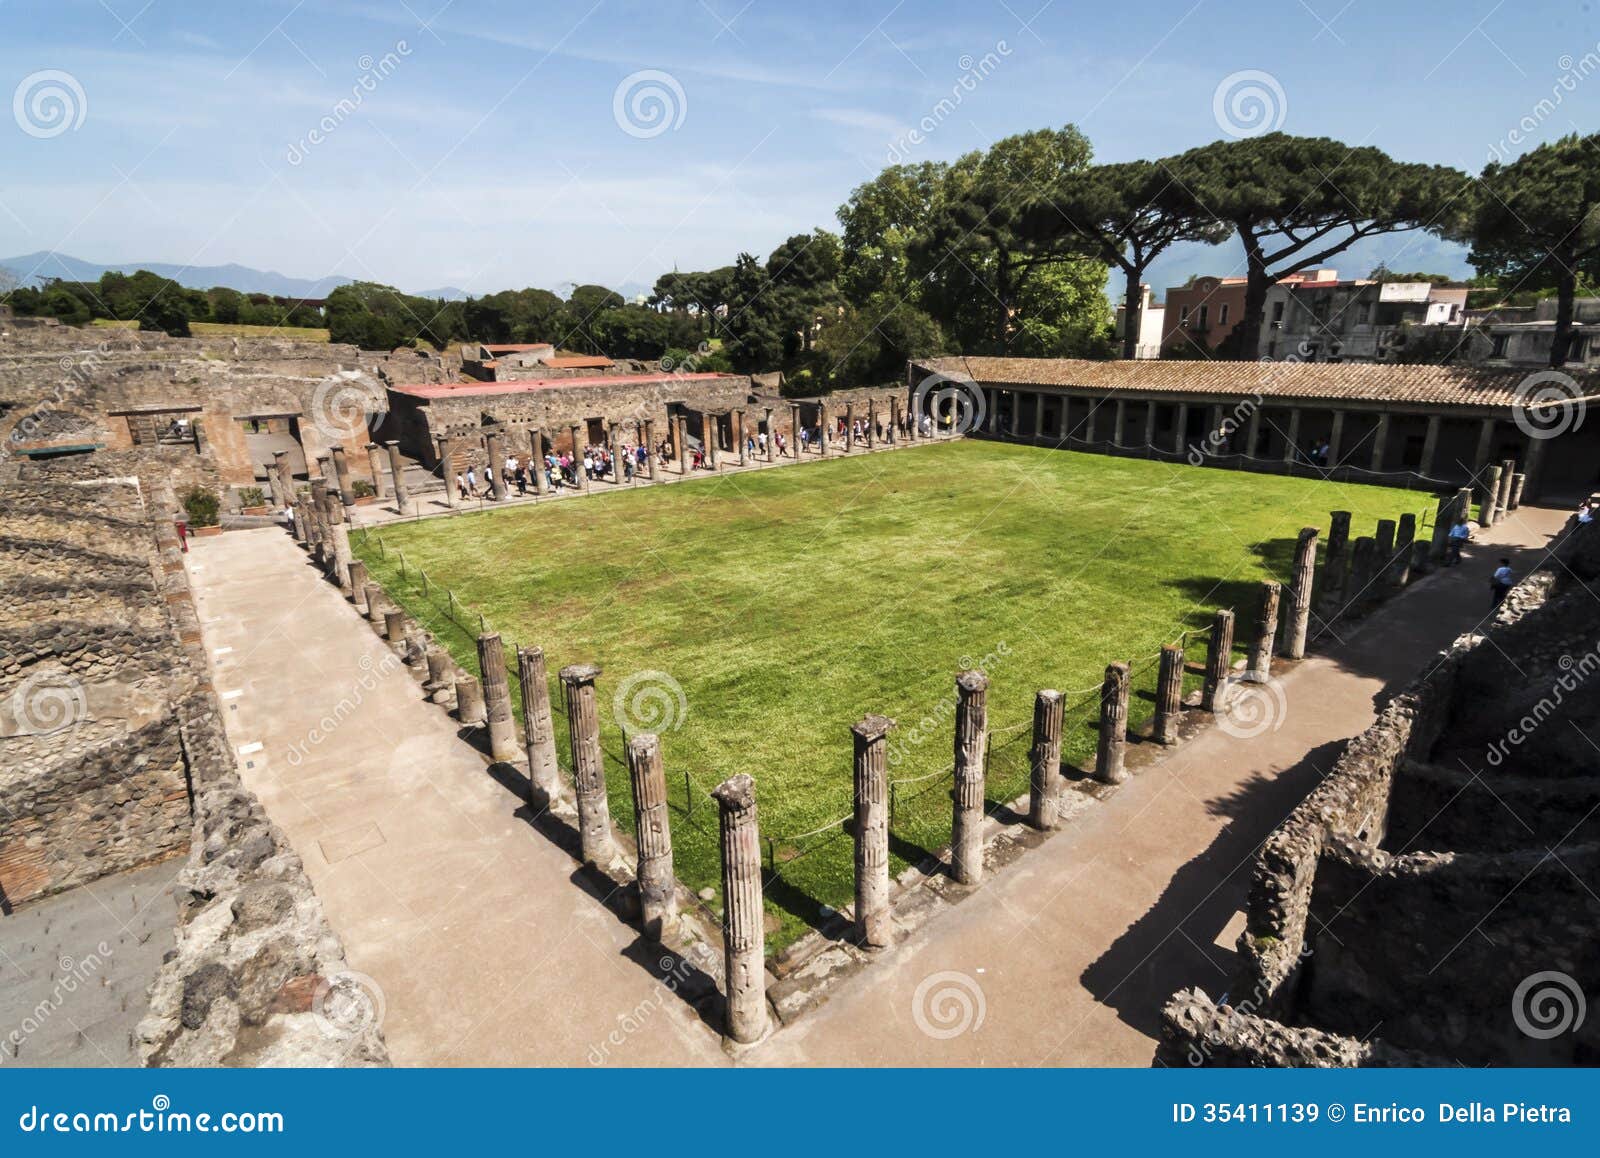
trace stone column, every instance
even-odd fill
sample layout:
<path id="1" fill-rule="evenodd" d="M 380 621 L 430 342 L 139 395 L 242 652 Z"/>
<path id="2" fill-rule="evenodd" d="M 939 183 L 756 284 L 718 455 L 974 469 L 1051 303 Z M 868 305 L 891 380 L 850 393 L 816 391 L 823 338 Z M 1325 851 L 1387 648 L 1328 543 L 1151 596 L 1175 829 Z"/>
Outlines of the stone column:
<path id="1" fill-rule="evenodd" d="M 952 841 L 952 875 L 961 884 L 976 885 L 981 881 L 983 873 L 982 825 L 984 817 L 985 773 L 987 738 L 987 678 L 981 671 L 969 670 L 957 675 L 957 703 L 955 725 L 954 803 Z"/>
<path id="2" fill-rule="evenodd" d="M 1446 495 L 1440 497 L 1437 501 L 1429 553 L 1430 560 L 1434 562 L 1443 561 L 1446 557 L 1448 532 L 1453 524 L 1457 500 L 1457 495 Z"/>
<path id="3" fill-rule="evenodd" d="M 374 627 L 381 628 L 384 622 L 383 617 L 382 590 L 377 583 L 368 582 L 365 587 L 365 600 L 366 612 L 369 623 Z"/>
<path id="4" fill-rule="evenodd" d="M 747 1044 L 760 1040 L 769 1028 L 765 993 L 764 930 L 760 845 L 754 781 L 747 774 L 738 774 L 721 783 L 711 794 L 718 801 L 722 873 L 726 1007 L 725 1032 L 735 1042 Z"/>
<path id="5" fill-rule="evenodd" d="M 1351 513 L 1347 511 L 1331 512 L 1331 520 L 1320 585 L 1320 602 L 1323 620 L 1330 621 L 1340 613 L 1344 605 L 1347 587 L 1348 545 Z"/>
<path id="6" fill-rule="evenodd" d="M 869 397 L 867 405 L 867 414 L 865 435 L 866 445 L 869 450 L 874 449 L 876 445 L 876 427 L 877 415 L 875 399 Z"/>
<path id="7" fill-rule="evenodd" d="M 485 718 L 485 704 L 481 686 L 477 678 L 463 674 L 458 676 L 455 683 L 457 721 L 465 726 L 474 727 L 481 725 Z"/>
<path id="8" fill-rule="evenodd" d="M 1064 700 L 1059 690 L 1047 689 L 1036 693 L 1030 754 L 1030 785 L 1029 824 L 1040 831 L 1054 830 L 1059 824 L 1060 797 L 1063 783 L 1060 771 Z"/>
<path id="9" fill-rule="evenodd" d="M 563 668 L 559 674 L 563 684 L 579 816 L 579 828 L 582 856 L 585 863 L 604 866 L 615 857 L 598 724 L 595 683 L 602 670 L 596 665 L 578 664 Z"/>
<path id="10" fill-rule="evenodd" d="M 498 633 L 491 632 L 478 635 L 477 649 L 486 708 L 491 758 L 496 761 L 511 761 L 516 758 L 518 750 L 502 641 Z"/>
<path id="11" fill-rule="evenodd" d="M 336 500 L 329 504 L 327 533 L 331 547 L 332 578 L 346 594 L 350 593 L 347 588 L 349 580 L 349 566 L 353 558 L 342 504 Z"/>
<path id="12" fill-rule="evenodd" d="M 406 514 L 409 501 L 409 491 L 404 478 L 404 464 L 398 442 L 389 442 L 386 447 L 392 486 L 392 492 L 398 510 L 401 515 Z"/>
<path id="13" fill-rule="evenodd" d="M 1020 417 L 1022 406 L 1022 393 L 1015 391 L 1011 392 L 1012 401 L 1011 428 L 1009 432 L 1012 438 L 1020 437 Z M 937 423 L 934 430 L 937 431 Z"/>
<path id="14" fill-rule="evenodd" d="M 1269 678 L 1277 628 L 1281 593 L 1281 585 L 1274 581 L 1265 581 L 1260 584 L 1256 631 L 1249 656 L 1248 671 L 1253 679 L 1264 681 Z"/>
<path id="15" fill-rule="evenodd" d="M 1096 779 L 1108 784 L 1118 784 L 1126 779 L 1125 756 L 1130 676 L 1129 665 L 1121 663 L 1113 663 L 1106 666 L 1101 692 L 1099 731 L 1095 770 Z"/>
<path id="16" fill-rule="evenodd" d="M 445 488 L 447 505 L 452 508 L 458 507 L 461 501 L 456 484 L 455 456 L 456 442 L 455 438 L 440 438 L 439 443 L 439 454 L 441 466 L 441 475 Z"/>
<path id="17" fill-rule="evenodd" d="M 678 468 L 681 476 L 686 476 L 689 471 L 690 456 L 687 441 L 687 420 L 685 415 L 679 414 L 675 418 L 673 445 L 678 458 Z"/>
<path id="18" fill-rule="evenodd" d="M 1486 418 L 1481 420 L 1471 468 L 1475 477 L 1488 465 L 1498 422 L 1493 418 Z"/>
<path id="19" fill-rule="evenodd" d="M 765 420 L 766 442 L 765 453 L 766 461 L 770 464 L 776 461 L 776 430 L 773 418 L 774 412 L 773 407 L 765 407 Z"/>
<path id="20" fill-rule="evenodd" d="M 1345 416 L 1345 410 L 1333 410 L 1327 457 L 1327 467 L 1330 471 L 1336 468 L 1340 462 L 1340 452 Z"/>
<path id="21" fill-rule="evenodd" d="M 273 461 L 268 470 L 268 481 L 272 491 L 272 502 L 279 509 L 289 506 L 292 500 L 291 476 L 288 467 L 288 451 L 274 452 Z"/>
<path id="22" fill-rule="evenodd" d="M 355 498 L 352 486 L 352 480 L 346 453 L 342 445 L 335 444 L 330 448 L 339 497 L 344 506 L 349 507 L 354 505 Z"/>
<path id="23" fill-rule="evenodd" d="M 1373 436 L 1370 469 L 1376 472 L 1383 469 L 1384 454 L 1390 422 L 1390 417 L 1388 413 L 1382 413 L 1377 418 Z"/>
<path id="24" fill-rule="evenodd" d="M 1409 581 L 1409 567 L 1415 544 L 1416 516 L 1412 513 L 1407 513 L 1400 516 L 1397 526 L 1396 537 L 1386 574 L 1386 581 L 1393 587 L 1404 587 Z"/>
<path id="25" fill-rule="evenodd" d="M 826 403 L 819 403 L 819 437 L 818 441 L 819 455 L 824 458 L 828 456 L 830 442 L 829 419 Z"/>
<path id="26" fill-rule="evenodd" d="M 749 464 L 748 439 L 748 434 L 746 426 L 746 411 L 742 408 L 736 408 L 732 413 L 736 418 L 736 436 L 738 440 L 738 461 L 740 466 L 745 466 Z"/>
<path id="27" fill-rule="evenodd" d="M 1246 443 L 1243 453 L 1251 457 L 1255 456 L 1259 445 L 1260 427 L 1264 403 L 1258 403 L 1251 407 L 1249 420 L 1246 435 Z"/>
<path id="28" fill-rule="evenodd" d="M 801 448 L 800 433 L 802 428 L 801 424 L 800 409 L 799 404 L 790 404 L 791 418 L 790 443 L 792 453 L 796 460 L 800 458 Z"/>
<path id="29" fill-rule="evenodd" d="M 1520 472 L 1513 475 L 1512 484 L 1509 496 L 1509 509 L 1514 510 L 1519 509 L 1526 478 L 1525 473 Z"/>
<path id="30" fill-rule="evenodd" d="M 1281 653 L 1285 658 L 1297 660 L 1304 658 L 1309 621 L 1313 599 L 1313 589 L 1316 566 L 1318 530 L 1313 527 L 1304 527 L 1299 533 L 1296 544 L 1290 592 L 1289 618 L 1284 634 Z"/>
<path id="31" fill-rule="evenodd" d="M 630 738 L 627 751 L 630 780 L 635 811 L 635 829 L 637 852 L 636 882 L 640 900 L 642 932 L 651 940 L 659 942 L 675 923 L 677 914 L 676 893 L 666 787 L 658 737 L 651 733 L 639 733 Z"/>
<path id="32" fill-rule="evenodd" d="M 1156 708 L 1153 725 L 1153 740 L 1163 745 L 1170 746 L 1178 743 L 1182 704 L 1182 684 L 1184 672 L 1184 651 L 1180 645 L 1164 645 L 1161 652 L 1156 695 Z"/>
<path id="33" fill-rule="evenodd" d="M 890 411 L 888 426 L 886 432 L 886 442 L 892 446 L 897 446 L 900 441 L 900 424 L 901 408 L 898 396 L 891 398 L 889 403 Z"/>
<path id="34" fill-rule="evenodd" d="M 544 655 L 540 647 L 518 648 L 519 679 L 524 717 L 524 746 L 529 767 L 530 802 L 537 807 L 546 808 L 563 794 L 558 761 Z"/>
<path id="35" fill-rule="evenodd" d="M 1379 519 L 1377 526 L 1375 540 L 1374 574 L 1373 579 L 1379 582 L 1387 583 L 1395 552 L 1395 540 L 1397 533 L 1397 522 L 1389 519 Z"/>
<path id="36" fill-rule="evenodd" d="M 1146 411 L 1144 437 L 1145 448 L 1152 448 L 1155 444 L 1155 437 L 1157 414 L 1157 403 L 1154 399 L 1146 400 Z"/>
<path id="37" fill-rule="evenodd" d="M 504 476 L 504 456 L 501 436 L 499 432 L 486 434 L 486 457 L 491 493 L 496 500 L 504 500 L 508 495 L 507 482 Z"/>
<path id="38" fill-rule="evenodd" d="M 1501 465 L 1502 470 L 1499 488 L 1496 499 L 1496 511 L 1497 519 L 1504 520 L 1511 507 L 1511 494 L 1516 471 L 1516 462 L 1512 459 L 1505 459 Z"/>
<path id="39" fill-rule="evenodd" d="M 646 453 L 646 462 L 645 467 L 648 479 L 652 482 L 658 481 L 658 459 L 655 435 L 656 431 L 654 419 L 645 419 L 644 424 L 643 442 Z"/>
<path id="40" fill-rule="evenodd" d="M 1499 517 L 1496 505 L 1503 468 L 1496 463 L 1485 468 L 1481 485 L 1480 512 L 1478 521 L 1481 527 L 1486 528 L 1492 527 Z"/>
<path id="41" fill-rule="evenodd" d="M 354 605 L 364 616 L 367 612 L 367 594 L 368 578 L 366 566 L 363 561 L 356 559 L 349 562 L 347 571 L 350 591 Z"/>
<path id="42" fill-rule="evenodd" d="M 1423 447 L 1418 469 L 1423 476 L 1431 476 L 1442 426 L 1442 415 L 1435 414 L 1428 417 Z"/>
<path id="43" fill-rule="evenodd" d="M 308 519 L 306 513 L 306 503 L 302 500 L 296 498 L 291 505 L 295 541 L 301 544 L 308 545 L 309 541 Z"/>
<path id="44" fill-rule="evenodd" d="M 544 438 L 542 428 L 534 427 L 529 432 L 529 446 L 534 487 L 536 495 L 542 496 L 549 493 L 549 483 L 545 474 L 544 449 Z"/>
<path id="45" fill-rule="evenodd" d="M 404 614 L 402 610 L 395 608 L 384 610 L 384 637 L 389 645 L 391 650 L 400 655 L 404 654 L 406 645 L 404 625 Z"/>
<path id="46" fill-rule="evenodd" d="M 379 499 L 387 497 L 387 489 L 384 478 L 385 473 L 384 466 L 385 461 L 384 448 L 379 444 L 375 442 L 368 444 L 366 448 L 368 456 L 369 472 L 374 490 L 374 495 Z"/>
<path id="47" fill-rule="evenodd" d="M 1284 462 L 1293 463 L 1297 460 L 1299 452 L 1299 430 L 1301 414 L 1301 407 L 1292 407 L 1290 410 L 1289 425 L 1286 435 L 1286 443 L 1284 453 Z"/>
<path id="48" fill-rule="evenodd" d="M 1112 448 L 1120 448 L 1122 444 L 1122 438 L 1126 415 L 1126 400 L 1119 396 L 1115 401 L 1113 413 L 1113 426 L 1111 444 Z"/>
<path id="49" fill-rule="evenodd" d="M 855 927 L 859 942 L 870 947 L 886 947 L 892 942 L 892 916 L 889 906 L 889 820 L 886 766 L 886 735 L 895 722 L 883 715 L 869 714 L 852 727 L 854 750 L 854 825 Z"/>
<path id="50" fill-rule="evenodd" d="M 854 451 L 855 423 L 855 406 L 853 402 L 846 403 L 845 432 L 843 440 L 842 452 L 847 453 Z"/>
<path id="51" fill-rule="evenodd" d="M 444 704 L 452 694 L 453 688 L 449 675 L 451 661 L 448 653 L 438 649 L 430 649 L 426 655 L 427 674 L 424 683 L 424 690 L 429 701 L 436 704 Z"/>
<path id="52" fill-rule="evenodd" d="M 1201 706 L 1204 710 L 1215 713 L 1220 711 L 1225 705 L 1226 695 L 1225 686 L 1231 671 L 1231 655 L 1234 636 L 1234 612 L 1228 609 L 1219 609 L 1215 612 L 1210 632 Z"/>
<path id="53" fill-rule="evenodd" d="M 716 470 L 719 460 L 721 430 L 718 416 L 702 411 L 702 439 L 706 465 L 709 469 Z"/>
<path id="54" fill-rule="evenodd" d="M 1549 440 L 1545 438 L 1533 438 L 1528 441 L 1522 466 L 1528 495 L 1531 499 L 1539 493 L 1540 481 L 1540 466 L 1546 445 Z"/>
<path id="55" fill-rule="evenodd" d="M 1182 454 L 1186 448 L 1189 407 L 1186 402 L 1182 402 L 1177 405 L 1177 410 L 1174 428 L 1173 445 L 1174 453 Z"/>
<path id="56" fill-rule="evenodd" d="M 610 434 L 610 447 L 612 460 L 613 480 L 614 485 L 623 486 L 628 475 L 624 465 L 624 441 L 622 427 L 618 424 L 613 424 Z"/>
<path id="57" fill-rule="evenodd" d="M 1376 594 L 1374 583 L 1378 568 L 1378 546 L 1375 538 L 1366 536 L 1356 538 L 1352 552 L 1350 595 L 1347 605 L 1352 611 L 1364 609 L 1373 602 Z"/>
<path id="58" fill-rule="evenodd" d="M 1033 437 L 1035 442 L 1043 441 L 1044 435 L 1045 395 L 1042 391 L 1034 394 L 1035 404 L 1035 426 Z"/>

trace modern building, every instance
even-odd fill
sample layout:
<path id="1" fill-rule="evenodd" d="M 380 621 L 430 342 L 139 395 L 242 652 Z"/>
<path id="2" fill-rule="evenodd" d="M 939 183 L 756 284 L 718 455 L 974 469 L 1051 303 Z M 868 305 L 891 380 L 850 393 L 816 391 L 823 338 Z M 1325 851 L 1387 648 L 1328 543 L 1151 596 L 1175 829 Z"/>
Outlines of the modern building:
<path id="1" fill-rule="evenodd" d="M 1134 357 L 1141 359 L 1155 359 L 1160 357 L 1165 323 L 1165 308 L 1163 304 L 1152 301 L 1152 291 L 1150 285 L 1141 285 L 1141 307 L 1139 317 L 1139 324 Z M 1125 340 L 1126 330 L 1125 306 L 1120 304 L 1116 308 L 1115 328 L 1116 338 L 1119 345 Z"/>
<path id="2" fill-rule="evenodd" d="M 1259 351 L 1265 358 L 1341 362 L 1390 360 L 1397 344 L 1405 340 L 1410 327 L 1460 328 L 1465 324 L 1467 286 L 1360 279 L 1343 281 L 1333 278 L 1287 280 L 1268 288 Z"/>
<path id="3" fill-rule="evenodd" d="M 1111 453 L 1276 472 L 1311 469 L 1309 449 L 1326 444 L 1326 456 L 1317 456 L 1316 473 L 1342 479 L 1441 489 L 1481 482 L 1487 466 L 1512 458 L 1526 477 L 1527 495 L 1586 495 L 1600 483 L 1600 423 L 1581 421 L 1587 408 L 1600 407 L 1600 373 L 1574 373 L 1575 392 L 1563 406 L 1530 407 L 1522 391 L 1525 371 L 1468 366 L 1166 360 L 1101 362 L 1066 359 L 960 357 L 912 362 L 907 369 L 911 386 L 944 378 L 972 394 L 978 425 L 969 434 Z"/>
<path id="4" fill-rule="evenodd" d="M 1180 357 L 1211 354 L 1231 335 L 1244 317 L 1247 282 L 1246 277 L 1225 277 L 1204 276 L 1193 279 L 1188 285 L 1167 289 L 1161 344 L 1163 351 Z M 1337 270 L 1317 269 L 1285 277 L 1281 285 L 1338 282 Z"/>
<path id="5" fill-rule="evenodd" d="M 1536 302 L 1529 320 L 1511 320 L 1503 317 L 1485 321 L 1479 344 L 1485 365 L 1535 367 L 1548 365 L 1555 328 L 1558 301 L 1552 298 Z M 1566 361 L 1569 368 L 1587 369 L 1600 368 L 1600 297 L 1579 298 L 1574 304 L 1574 326 L 1569 336 Z"/>

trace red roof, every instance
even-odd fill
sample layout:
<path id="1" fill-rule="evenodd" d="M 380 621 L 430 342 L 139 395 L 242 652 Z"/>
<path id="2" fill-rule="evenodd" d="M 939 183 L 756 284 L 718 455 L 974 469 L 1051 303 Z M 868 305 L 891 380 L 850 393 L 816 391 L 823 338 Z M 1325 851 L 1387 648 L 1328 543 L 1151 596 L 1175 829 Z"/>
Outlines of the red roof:
<path id="1" fill-rule="evenodd" d="M 542 349 L 554 349 L 553 343 L 537 343 L 495 344 L 484 344 L 483 348 L 492 353 L 511 353 Z"/>
<path id="2" fill-rule="evenodd" d="M 543 364 L 553 369 L 569 369 L 604 368 L 613 365 L 613 360 L 603 356 L 569 355 L 557 355 L 546 359 Z"/>
<path id="3" fill-rule="evenodd" d="M 390 387 L 391 391 L 423 399 L 434 399 L 460 396 L 516 394 L 544 389 L 643 383 L 654 383 L 671 381 L 700 382 L 735 378 L 739 376 L 714 373 L 686 374 L 606 375 L 496 382 L 400 385 Z"/>

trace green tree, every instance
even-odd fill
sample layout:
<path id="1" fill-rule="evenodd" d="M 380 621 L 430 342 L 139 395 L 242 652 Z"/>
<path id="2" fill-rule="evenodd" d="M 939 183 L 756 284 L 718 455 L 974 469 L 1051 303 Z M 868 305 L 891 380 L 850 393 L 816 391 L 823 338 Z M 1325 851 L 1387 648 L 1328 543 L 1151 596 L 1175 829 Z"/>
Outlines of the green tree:
<path id="1" fill-rule="evenodd" d="M 916 299 L 919 287 L 910 249 L 929 234 L 935 212 L 942 203 L 949 168 L 945 163 L 928 161 L 912 165 L 897 165 L 886 168 L 876 178 L 857 187 L 836 213 L 842 225 L 840 286 L 847 300 L 860 306 L 876 294 L 886 291 L 902 299 Z"/>
<path id="2" fill-rule="evenodd" d="M 1398 162 L 1374 147 L 1352 147 L 1335 140 L 1271 133 L 1259 137 L 1215 142 L 1159 163 L 1172 178 L 1161 197 L 1173 212 L 1198 218 L 1208 215 L 1232 228 L 1244 247 L 1247 278 L 1245 309 L 1233 335 L 1239 340 L 1234 355 L 1247 360 L 1256 359 L 1267 290 L 1287 275 L 1317 266 L 1366 237 L 1420 228 L 1448 237 L 1461 230 L 1471 211 L 1472 193 L 1468 176 L 1450 167 Z"/>
<path id="3" fill-rule="evenodd" d="M 823 329 L 816 346 L 824 360 L 822 377 L 829 389 L 890 383 L 903 378 L 907 360 L 939 354 L 944 348 L 944 337 L 937 323 L 919 308 L 888 291 L 880 291 L 860 305 L 847 305 L 834 322 Z"/>
<path id="4" fill-rule="evenodd" d="M 1559 369 L 1568 359 L 1575 301 L 1580 280 L 1594 280 L 1600 266 L 1600 166 L 1596 162 L 1600 133 L 1581 138 L 1574 134 L 1538 147 L 1509 163 L 1491 162 L 1481 176 L 1482 191 L 1469 231 L 1472 247 L 1469 259 L 1481 274 L 1491 274 L 1516 288 L 1555 289 L 1558 305 L 1548 364 Z"/>

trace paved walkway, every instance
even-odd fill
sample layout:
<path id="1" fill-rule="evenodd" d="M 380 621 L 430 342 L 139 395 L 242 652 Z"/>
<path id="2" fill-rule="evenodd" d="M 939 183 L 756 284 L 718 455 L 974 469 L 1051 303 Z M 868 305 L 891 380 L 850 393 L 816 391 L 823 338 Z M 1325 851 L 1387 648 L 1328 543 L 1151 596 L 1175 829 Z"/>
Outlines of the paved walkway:
<path id="1" fill-rule="evenodd" d="M 1081 815 L 958 905 L 855 978 L 828 1003 L 754 1052 L 749 1061 L 773 1065 L 1149 1065 L 1153 1056 L 1162 1004 L 1177 989 L 1196 984 L 1219 999 L 1229 984 L 1254 850 L 1331 766 L 1346 740 L 1371 724 L 1377 695 L 1408 682 L 1433 654 L 1485 619 L 1491 554 L 1509 554 L 1524 576 L 1568 513 L 1524 508 L 1485 533 L 1460 569 L 1435 572 L 1360 624 L 1329 652 L 1301 663 L 1282 678 L 1282 727 L 1244 741 L 1212 728 L 1134 775 L 1108 802 Z"/>
<path id="2" fill-rule="evenodd" d="M 373 978 L 385 998 L 384 1031 L 396 1064 L 587 1065 L 598 1055 L 612 1065 L 725 1062 L 718 1037 L 685 1002 L 657 988 L 658 954 L 575 880 L 575 862 L 523 818 L 521 798 L 489 775 L 484 758 L 462 741 L 445 713 L 424 703 L 419 685 L 282 531 L 265 528 L 196 540 L 187 556 L 215 678 L 245 780 L 300 854 L 332 926 L 344 940 L 351 967 Z"/>
<path id="3" fill-rule="evenodd" d="M 684 1001 L 661 995 L 651 969 L 657 954 L 576 881 L 572 859 L 527 825 L 519 799 L 487 774 L 483 758 L 459 739 L 444 713 L 421 705 L 419 688 L 404 668 L 386 671 L 387 650 L 281 532 L 261 529 L 196 541 L 188 559 L 243 775 L 299 851 L 354 967 L 376 979 L 386 998 L 385 1034 L 400 1064 L 715 1064 L 727 1061 L 715 1034 Z M 829 1003 L 742 1057 L 747 1064 L 1149 1064 L 1162 1003 L 1175 989 L 1197 983 L 1218 997 L 1228 982 L 1252 853 L 1260 841 L 1330 767 L 1343 741 L 1369 725 L 1378 695 L 1414 676 L 1424 660 L 1485 617 L 1487 544 L 1507 544 L 1523 572 L 1565 514 L 1526 508 L 1486 534 L 1463 568 L 1431 575 L 1351 632 L 1328 654 L 1303 662 L 1283 678 L 1282 727 L 1243 741 L 1213 729 L 1140 771 L 1120 791 L 994 877 L 977 893 L 851 980 Z"/>

